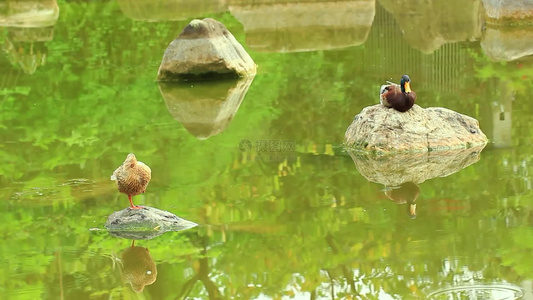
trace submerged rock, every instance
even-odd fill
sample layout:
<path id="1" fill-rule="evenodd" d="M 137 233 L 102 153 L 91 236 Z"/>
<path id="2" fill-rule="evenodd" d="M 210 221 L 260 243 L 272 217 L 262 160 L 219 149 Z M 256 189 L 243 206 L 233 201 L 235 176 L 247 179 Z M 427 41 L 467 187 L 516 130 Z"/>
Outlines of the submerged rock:
<path id="1" fill-rule="evenodd" d="M 345 134 L 345 144 L 350 148 L 380 154 L 415 152 L 424 152 L 468 148 L 487 145 L 488 139 L 479 127 L 479 122 L 473 118 L 445 108 L 436 107 L 424 109 L 415 104 L 409 111 L 402 113 L 378 104 L 364 108 L 354 119 Z"/>
<path id="2" fill-rule="evenodd" d="M 203 79 L 208 78 L 241 77 L 256 74 L 256 65 L 252 59 L 242 46 L 226 28 L 222 23 L 210 18 L 200 20 L 192 20 L 175 40 L 171 42 L 164 54 L 158 73 L 158 80 Z"/>
<path id="3" fill-rule="evenodd" d="M 115 212 L 109 216 L 105 225 L 111 234 L 119 237 L 137 240 L 142 239 L 150 239 L 160 235 L 168 231 L 179 231 L 191 228 L 197 226 L 196 223 L 183 219 L 169 212 L 150 207 L 144 206 L 139 209 L 132 209 L 128 208 Z"/>

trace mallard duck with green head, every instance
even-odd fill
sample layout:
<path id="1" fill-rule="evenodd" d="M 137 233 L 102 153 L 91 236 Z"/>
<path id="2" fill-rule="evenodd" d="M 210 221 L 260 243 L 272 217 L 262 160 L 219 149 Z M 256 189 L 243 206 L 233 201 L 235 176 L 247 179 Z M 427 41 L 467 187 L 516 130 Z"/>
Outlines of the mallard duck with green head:
<path id="1" fill-rule="evenodd" d="M 410 88 L 411 81 L 409 75 L 403 75 L 401 79 L 400 85 L 390 82 L 386 85 L 382 85 L 380 89 L 380 100 L 381 104 L 387 107 L 392 108 L 400 112 L 405 112 L 409 110 L 414 104 L 416 99 L 416 93 Z"/>

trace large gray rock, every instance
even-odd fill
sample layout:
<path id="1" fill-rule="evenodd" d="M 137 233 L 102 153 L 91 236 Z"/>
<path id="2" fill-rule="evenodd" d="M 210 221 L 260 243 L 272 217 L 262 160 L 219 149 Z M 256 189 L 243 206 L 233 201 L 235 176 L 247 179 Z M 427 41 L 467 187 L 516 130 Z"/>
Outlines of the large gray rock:
<path id="1" fill-rule="evenodd" d="M 415 104 L 409 111 L 402 113 L 379 104 L 364 108 L 354 119 L 345 134 L 345 144 L 350 148 L 380 154 L 414 152 L 423 152 L 467 148 L 486 145 L 488 140 L 479 127 L 479 122 L 473 118 L 445 108 L 436 107 L 424 109 Z"/>
<path id="2" fill-rule="evenodd" d="M 134 209 L 128 208 L 115 212 L 109 216 L 105 225 L 111 234 L 119 237 L 138 240 L 141 239 L 150 239 L 169 231 L 179 231 L 191 228 L 197 226 L 196 223 L 183 219 L 169 212 L 146 206 L 139 209 Z"/>
<path id="3" fill-rule="evenodd" d="M 192 20 L 175 40 L 171 42 L 164 54 L 158 73 L 158 80 L 202 79 L 207 78 L 234 77 L 242 77 L 256 74 L 256 65 L 252 59 L 242 46 L 226 28 L 222 23 L 210 18 L 201 20 Z"/>

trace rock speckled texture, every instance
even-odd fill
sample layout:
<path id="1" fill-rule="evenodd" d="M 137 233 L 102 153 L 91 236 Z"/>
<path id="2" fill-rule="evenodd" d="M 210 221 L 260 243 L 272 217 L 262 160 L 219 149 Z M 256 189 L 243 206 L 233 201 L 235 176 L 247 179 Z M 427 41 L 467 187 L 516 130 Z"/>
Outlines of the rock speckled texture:
<path id="1" fill-rule="evenodd" d="M 380 155 L 393 153 L 422 152 L 436 151 L 469 148 L 486 145 L 488 140 L 479 127 L 479 122 L 473 118 L 445 108 L 436 107 L 424 109 L 415 104 L 409 111 L 402 113 L 378 104 L 364 108 L 354 119 L 345 134 L 345 144 L 348 148 L 371 152 Z"/>

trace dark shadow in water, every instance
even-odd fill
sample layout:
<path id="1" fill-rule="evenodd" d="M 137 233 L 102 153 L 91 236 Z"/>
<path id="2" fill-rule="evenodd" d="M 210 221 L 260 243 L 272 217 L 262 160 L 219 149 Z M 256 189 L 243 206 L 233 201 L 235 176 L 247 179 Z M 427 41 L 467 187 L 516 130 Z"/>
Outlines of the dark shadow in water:
<path id="1" fill-rule="evenodd" d="M 199 139 L 203 140 L 220 133 L 226 129 L 231 122 L 255 77 L 251 76 L 235 80 L 204 81 L 200 82 L 181 82 L 169 83 L 159 82 L 159 88 L 170 114 L 178 121 L 193 135 Z"/>
<path id="2" fill-rule="evenodd" d="M 187 299 L 192 290 L 199 280 L 204 286 L 207 292 L 210 299 L 223 299 L 222 294 L 215 282 L 209 278 L 210 273 L 209 260 L 208 261 L 209 256 L 207 254 L 210 241 L 207 236 L 201 236 L 196 233 L 189 235 L 190 240 L 193 244 L 201 249 L 199 255 L 197 256 L 198 266 L 198 271 L 194 276 L 184 283 L 179 293 L 179 296 L 175 299 Z"/>
<path id="3" fill-rule="evenodd" d="M 420 153 L 400 154 L 384 156 L 378 156 L 357 152 L 349 151 L 350 155 L 356 167 L 361 175 L 371 182 L 379 183 L 385 186 L 385 195 L 391 200 L 399 204 L 408 204 L 407 211 L 408 215 L 412 218 L 416 218 L 416 201 L 420 193 L 420 188 L 418 185 L 427 180 L 437 177 L 445 177 L 460 171 L 468 166 L 477 162 L 480 158 L 480 154 L 485 146 L 466 149 Z"/>
<path id="4" fill-rule="evenodd" d="M 3 43 L 2 47 L 8 59 L 13 66 L 18 66 L 27 74 L 34 74 L 37 68 L 46 63 L 47 53 L 47 49 L 45 42 L 53 40 L 54 26 L 59 16 L 59 8 L 55 0 L 35 0 L 33 1 L 5 1 L 0 3 L 0 27 L 6 27 L 7 31 L 7 36 Z"/>
<path id="5" fill-rule="evenodd" d="M 124 281 L 130 284 L 133 291 L 137 293 L 143 292 L 145 286 L 153 284 L 157 278 L 157 268 L 155 263 L 149 252 L 148 248 L 137 246 L 135 246 L 135 240 L 133 240 L 132 245 L 124 250 L 121 255 L 122 275 Z"/>
<path id="6" fill-rule="evenodd" d="M 336 266 L 341 269 L 342 274 L 346 280 L 350 288 L 350 292 L 355 296 L 360 298 L 361 296 L 358 290 L 354 279 L 357 277 L 352 267 L 344 264 Z M 334 236 L 328 233 L 325 238 L 327 244 L 331 249 L 334 255 L 338 255 L 341 251 L 338 246 Z M 331 270 L 325 269 L 331 282 L 331 299 L 335 299 L 334 286 L 335 286 L 334 279 L 331 273 Z M 313 290 L 312 294 L 316 299 L 316 290 Z"/>

